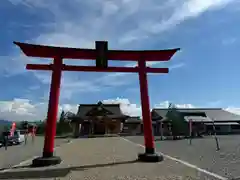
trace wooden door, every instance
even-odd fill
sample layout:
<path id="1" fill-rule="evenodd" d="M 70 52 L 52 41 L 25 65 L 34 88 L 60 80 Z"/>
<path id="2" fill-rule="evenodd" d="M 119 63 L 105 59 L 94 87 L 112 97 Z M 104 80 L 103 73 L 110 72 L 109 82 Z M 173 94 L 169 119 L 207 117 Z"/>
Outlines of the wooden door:
<path id="1" fill-rule="evenodd" d="M 103 134 L 105 134 L 105 128 L 106 130 L 105 125 L 105 123 L 103 122 L 95 122 L 94 125 L 94 134 L 100 134 L 98 135 Z"/>

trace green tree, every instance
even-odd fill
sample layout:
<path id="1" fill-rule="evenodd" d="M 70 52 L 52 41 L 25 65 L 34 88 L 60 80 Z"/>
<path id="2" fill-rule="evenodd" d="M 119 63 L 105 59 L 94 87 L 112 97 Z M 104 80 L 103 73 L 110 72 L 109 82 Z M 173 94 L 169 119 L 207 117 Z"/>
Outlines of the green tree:
<path id="1" fill-rule="evenodd" d="M 66 116 L 64 115 L 66 115 L 64 111 L 62 111 L 60 116 L 59 121 L 60 124 L 65 122 L 66 118 Z"/>
<path id="2" fill-rule="evenodd" d="M 62 111 L 60 115 L 59 120 L 57 124 L 57 132 L 55 132 L 59 135 L 60 135 L 72 132 L 72 128 L 71 127 L 70 122 L 73 116 L 74 118 L 75 114 L 71 112 L 68 112 Z"/>
<path id="3" fill-rule="evenodd" d="M 27 129 L 29 124 L 28 121 L 21 121 L 19 127 L 20 125 L 20 129 Z"/>
<path id="4" fill-rule="evenodd" d="M 43 135 L 45 131 L 45 122 L 43 121 L 44 122 L 39 122 L 37 125 L 37 129 L 36 134 Z"/>
<path id="5" fill-rule="evenodd" d="M 188 127 L 187 123 L 184 119 L 184 117 L 180 114 L 182 113 L 178 112 L 176 106 L 173 104 L 171 102 L 168 108 L 168 111 L 166 115 L 167 119 L 171 122 L 171 129 L 173 137 L 174 138 L 176 138 L 176 136 L 183 135 L 187 135 L 188 131 Z"/>

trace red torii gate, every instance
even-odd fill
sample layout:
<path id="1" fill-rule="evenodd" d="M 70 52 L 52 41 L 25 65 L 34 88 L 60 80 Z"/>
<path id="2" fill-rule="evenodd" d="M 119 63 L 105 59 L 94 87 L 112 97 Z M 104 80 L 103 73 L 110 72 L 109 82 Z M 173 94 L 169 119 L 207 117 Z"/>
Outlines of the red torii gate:
<path id="1" fill-rule="evenodd" d="M 155 147 L 152 129 L 152 124 L 149 101 L 148 92 L 147 73 L 168 73 L 168 68 L 152 68 L 146 66 L 146 61 L 169 61 L 171 58 L 179 48 L 175 49 L 161 50 L 136 51 L 128 50 L 108 50 L 108 45 L 107 41 L 96 41 L 96 49 L 86 49 L 62 47 L 58 47 L 38 45 L 16 42 L 14 44 L 18 45 L 26 56 L 32 57 L 49 58 L 53 58 L 53 64 L 27 64 L 25 69 L 32 70 L 52 70 L 52 77 L 50 90 L 48 110 L 45 134 L 45 139 L 42 157 L 39 157 L 33 160 L 32 165 L 35 166 L 43 166 L 59 164 L 61 161 L 61 157 L 53 156 L 54 146 L 54 140 L 56 132 L 56 123 L 57 119 L 61 79 L 62 71 L 78 71 L 101 72 L 117 72 L 138 73 L 139 77 L 141 100 L 144 131 L 145 149 L 145 153 L 137 155 L 140 161 L 151 162 L 158 162 L 163 160 L 162 156 L 155 153 Z M 72 59 L 96 60 L 96 66 L 81 66 L 67 65 L 63 64 L 63 58 Z M 108 60 L 133 61 L 137 61 L 139 66 L 133 67 L 108 67 Z"/>

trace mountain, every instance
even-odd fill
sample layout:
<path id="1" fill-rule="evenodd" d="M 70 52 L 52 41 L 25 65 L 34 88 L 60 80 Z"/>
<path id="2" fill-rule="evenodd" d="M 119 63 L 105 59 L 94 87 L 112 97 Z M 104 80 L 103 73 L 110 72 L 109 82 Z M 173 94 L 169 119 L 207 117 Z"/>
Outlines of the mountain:
<path id="1" fill-rule="evenodd" d="M 13 122 L 7 120 L 0 120 L 0 125 L 9 125 Z"/>

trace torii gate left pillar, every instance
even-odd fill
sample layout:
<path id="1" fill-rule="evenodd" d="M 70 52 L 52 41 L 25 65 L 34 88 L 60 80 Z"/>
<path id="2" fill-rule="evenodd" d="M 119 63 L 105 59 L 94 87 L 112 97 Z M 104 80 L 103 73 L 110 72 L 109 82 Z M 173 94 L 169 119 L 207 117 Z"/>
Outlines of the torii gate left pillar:
<path id="1" fill-rule="evenodd" d="M 150 111 L 150 106 L 148 94 L 147 73 L 168 73 L 168 68 L 154 68 L 146 67 L 146 61 L 168 61 L 179 48 L 167 50 L 147 51 L 130 51 L 108 50 L 107 46 L 107 42 L 96 42 L 96 49 L 85 49 L 67 48 L 46 46 L 21 43 L 15 42 L 27 56 L 35 57 L 50 58 L 54 58 L 54 63 L 49 65 L 41 64 L 27 64 L 27 69 L 36 70 L 52 70 L 52 77 L 49 101 L 47 123 L 46 121 L 45 139 L 43 153 L 42 157 L 39 157 L 33 160 L 33 166 L 43 166 L 59 164 L 61 162 L 61 158 L 53 155 L 54 147 L 54 140 L 56 132 L 56 125 L 58 109 L 60 88 L 61 76 L 62 71 L 79 71 L 102 72 L 118 72 L 139 73 L 139 78 L 141 99 L 143 123 L 144 127 L 145 153 L 138 155 L 138 160 L 146 162 L 158 162 L 164 160 L 161 155 L 155 153 L 155 148 L 152 130 L 152 121 Z M 96 59 L 96 66 L 75 66 L 62 64 L 63 58 L 70 59 L 84 59 L 89 60 Z M 112 60 L 133 61 L 138 61 L 138 67 L 108 67 L 107 63 L 108 59 Z"/>

